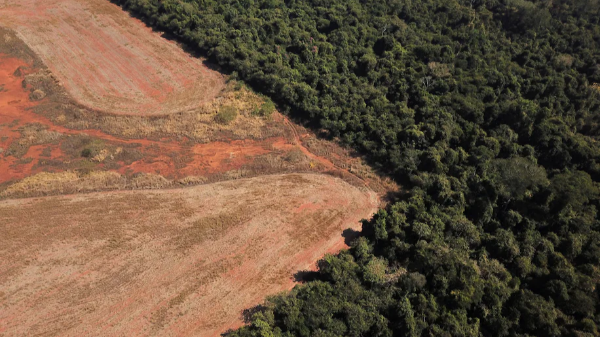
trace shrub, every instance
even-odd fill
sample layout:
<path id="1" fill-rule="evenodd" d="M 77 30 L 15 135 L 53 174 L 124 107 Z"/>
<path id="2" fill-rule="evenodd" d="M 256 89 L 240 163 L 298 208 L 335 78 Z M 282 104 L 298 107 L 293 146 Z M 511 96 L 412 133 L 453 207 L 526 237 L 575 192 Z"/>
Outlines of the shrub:
<path id="1" fill-rule="evenodd" d="M 83 157 L 88 158 L 92 157 L 92 150 L 88 148 L 86 148 L 82 150 L 81 155 Z"/>
<path id="2" fill-rule="evenodd" d="M 218 123 L 227 124 L 228 124 L 235 120 L 238 114 L 236 108 L 229 106 L 224 106 L 222 107 L 221 107 L 215 118 L 215 119 Z"/>
<path id="3" fill-rule="evenodd" d="M 275 106 L 273 102 L 272 101 L 267 99 L 261 106 L 261 107 L 256 109 L 253 111 L 253 115 L 264 117 L 270 117 L 275 110 Z"/>

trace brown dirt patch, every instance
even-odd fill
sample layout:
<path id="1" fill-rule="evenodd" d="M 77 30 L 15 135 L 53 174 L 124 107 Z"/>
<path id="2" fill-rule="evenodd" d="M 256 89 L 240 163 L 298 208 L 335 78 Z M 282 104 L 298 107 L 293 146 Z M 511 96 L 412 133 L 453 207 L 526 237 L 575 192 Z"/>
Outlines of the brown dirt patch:
<path id="1" fill-rule="evenodd" d="M 224 182 L 181 189 L 153 191 L 127 191 L 0 201 L 0 335 L 20 336 L 49 335 L 112 336 L 169 335 L 216 335 L 241 324 L 241 311 L 263 301 L 265 296 L 289 289 L 294 285 L 292 277 L 295 272 L 312 268 L 315 261 L 325 253 L 343 247 L 342 229 L 359 227 L 359 219 L 370 216 L 377 206 L 376 195 L 356 188 L 334 177 L 315 174 L 288 174 Z"/>
<path id="2" fill-rule="evenodd" d="M 198 107 L 216 97 L 224 87 L 224 77 L 219 73 L 208 68 L 201 60 L 186 53 L 174 43 L 165 39 L 138 20 L 131 17 L 117 6 L 105 0 L 4 0 L 0 6 L 0 25 L 13 29 L 43 61 L 75 100 L 86 107 L 116 114 L 161 115 L 190 110 Z M 45 96 L 38 92 L 36 98 Z"/>

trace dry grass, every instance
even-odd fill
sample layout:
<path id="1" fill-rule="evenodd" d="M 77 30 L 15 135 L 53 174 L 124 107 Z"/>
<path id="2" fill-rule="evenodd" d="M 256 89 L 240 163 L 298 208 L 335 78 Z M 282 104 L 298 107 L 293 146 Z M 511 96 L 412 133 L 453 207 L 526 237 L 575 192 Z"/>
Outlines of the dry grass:
<path id="1" fill-rule="evenodd" d="M 21 137 L 12 143 L 5 154 L 5 156 L 13 156 L 19 158 L 25 154 L 31 146 L 43 144 L 56 144 L 64 135 L 58 132 L 48 130 L 48 127 L 37 123 L 33 124 L 26 124 L 18 129 L 21 134 Z"/>
<path id="2" fill-rule="evenodd" d="M 66 194 L 121 190 L 162 189 L 183 186 L 191 186 L 256 177 L 263 175 L 308 171 L 306 167 L 293 166 L 281 158 L 270 155 L 256 157 L 256 161 L 239 169 L 235 169 L 214 174 L 207 177 L 201 176 L 187 176 L 180 179 L 171 180 L 157 174 L 141 173 L 130 176 L 111 171 L 83 170 L 74 171 L 70 170 L 56 173 L 42 172 L 25 178 L 19 181 L 0 187 L 0 199 L 37 197 Z"/>
<path id="3" fill-rule="evenodd" d="M 56 101 L 39 105 L 35 108 L 36 112 L 47 117 L 55 124 L 71 129 L 79 130 L 86 129 L 97 129 L 114 136 L 139 139 L 145 138 L 156 139 L 167 137 L 184 137 L 201 143 L 229 139 L 263 139 L 283 135 L 285 131 L 284 127 L 273 122 L 269 116 L 258 116 L 253 113 L 255 107 L 263 104 L 264 100 L 243 86 L 240 88 L 231 82 L 223 94 L 210 102 L 202 105 L 193 111 L 154 117 L 113 115 L 96 112 L 79 106 L 65 99 L 63 95 L 55 95 Z M 222 107 L 233 107 L 237 112 L 237 118 L 227 123 L 219 123 L 217 117 Z M 27 87 L 33 92 L 39 88 L 32 85 Z M 47 88 L 44 93 L 50 93 Z"/>
<path id="4" fill-rule="evenodd" d="M 9 197 L 25 197 L 55 194 L 65 194 L 79 192 L 86 192 L 98 190 L 105 190 L 122 189 L 126 187 L 127 180 L 123 178 L 120 174 L 112 172 L 91 172 L 85 175 L 67 171 L 59 173 L 49 173 L 43 172 L 26 178 L 16 183 L 9 186 L 0 193 L 0 197 L 6 198 Z"/>
<path id="5" fill-rule="evenodd" d="M 178 179 L 178 183 L 182 185 L 187 186 L 202 184 L 207 182 L 207 178 L 206 177 L 198 176 L 188 176 L 179 180 Z"/>
<path id="6" fill-rule="evenodd" d="M 448 64 L 435 62 L 428 62 L 428 67 L 431 73 L 432 74 L 436 77 L 440 78 L 449 77 L 451 76 L 451 72 L 450 68 Z"/>
<path id="7" fill-rule="evenodd" d="M 4 27 L 0 26 L 0 48 L 4 54 L 24 60 L 28 63 L 32 63 L 36 66 L 41 66 L 41 61 L 36 57 L 34 53 L 29 47 L 25 46 L 20 38 L 18 38 L 14 31 L 11 30 Z"/>
<path id="8" fill-rule="evenodd" d="M 329 173 L 343 179 L 352 185 L 361 186 L 367 185 L 371 189 L 376 192 L 383 195 L 389 192 L 395 192 L 399 191 L 399 186 L 390 178 L 377 173 L 373 168 L 365 163 L 361 158 L 354 155 L 350 149 L 342 147 L 334 142 L 313 137 L 309 137 L 303 143 L 310 152 L 318 156 L 325 158 L 335 165 L 339 170 Z"/>
<path id="9" fill-rule="evenodd" d="M 194 221 L 191 226 L 186 228 L 178 235 L 173 239 L 173 243 L 178 249 L 183 250 L 190 249 L 194 246 L 205 241 L 214 241 L 235 227 L 249 221 L 252 217 L 253 212 L 246 207 L 242 207 L 236 210 L 220 213 L 212 216 L 202 217 Z"/>
<path id="10" fill-rule="evenodd" d="M 562 54 L 558 56 L 556 60 L 558 64 L 568 68 L 571 67 L 574 61 L 575 60 L 573 56 L 566 54 Z"/>
<path id="11" fill-rule="evenodd" d="M 176 182 L 168 180 L 159 175 L 151 174 L 139 174 L 129 178 L 116 172 L 106 171 L 92 171 L 87 173 L 70 171 L 54 173 L 43 172 L 27 177 L 20 181 L 10 185 L 0 192 L 0 198 L 15 198 L 45 196 L 49 195 L 81 193 L 99 191 L 133 189 L 160 189 L 174 186 Z"/>

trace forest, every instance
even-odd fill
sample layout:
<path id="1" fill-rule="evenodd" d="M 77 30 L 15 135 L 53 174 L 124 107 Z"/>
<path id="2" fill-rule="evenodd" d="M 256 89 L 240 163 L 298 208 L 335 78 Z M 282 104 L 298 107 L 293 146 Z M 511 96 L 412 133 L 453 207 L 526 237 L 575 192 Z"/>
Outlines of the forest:
<path id="1" fill-rule="evenodd" d="M 112 0 L 157 29 L 168 32 L 258 91 L 270 97 L 284 112 L 365 155 L 371 164 L 403 185 L 403 194 L 364 223 L 362 232 L 348 250 L 322 258 L 312 280 L 295 287 L 290 293 L 274 296 L 247 313 L 248 325 L 226 334 L 246 336 L 475 336 L 536 335 L 599 336 L 600 224 L 598 217 L 600 168 L 600 0 Z"/>

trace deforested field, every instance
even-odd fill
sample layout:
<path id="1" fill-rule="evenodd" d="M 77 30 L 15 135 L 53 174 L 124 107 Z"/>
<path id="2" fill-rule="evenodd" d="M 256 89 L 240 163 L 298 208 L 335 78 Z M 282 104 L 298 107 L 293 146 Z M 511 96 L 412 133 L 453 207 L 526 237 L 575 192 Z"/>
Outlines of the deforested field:
<path id="1" fill-rule="evenodd" d="M 0 5 L 0 25 L 14 30 L 43 61 L 59 80 L 76 101 L 88 107 L 117 114 L 158 115 L 190 110 L 214 98 L 223 88 L 224 80 L 221 74 L 206 67 L 201 60 L 188 54 L 175 44 L 163 38 L 139 21 L 131 17 L 117 6 L 105 0 L 1 0 Z"/>
<path id="2" fill-rule="evenodd" d="M 217 335 L 240 324 L 243 310 L 259 303 L 268 295 L 288 289 L 294 284 L 293 275 L 299 271 L 313 268 L 314 262 L 326 253 L 341 248 L 343 229 L 360 227 L 357 220 L 370 216 L 377 204 L 374 195 L 330 176 L 315 174 L 287 174 L 224 182 L 182 189 L 154 191 L 126 191 L 0 201 L 0 307 L 0 334 L 12 336 L 55 335 L 110 336 L 169 335 Z"/>

